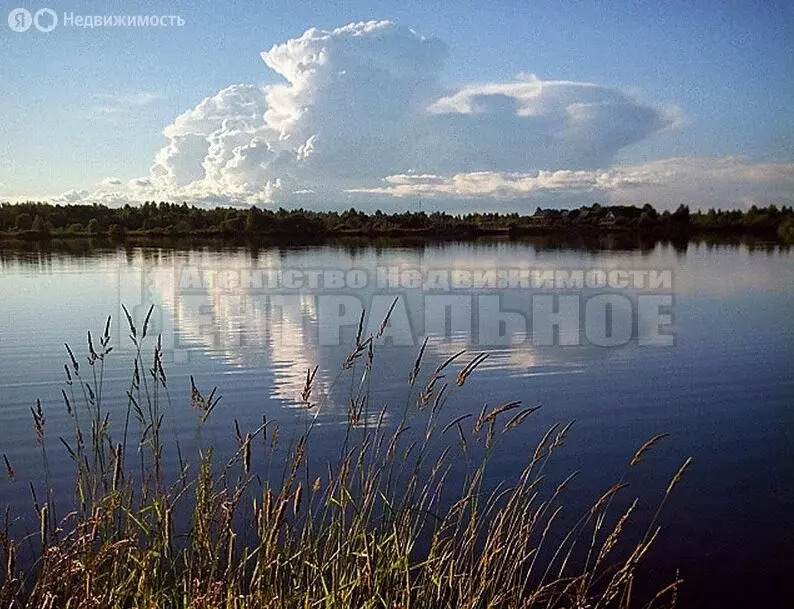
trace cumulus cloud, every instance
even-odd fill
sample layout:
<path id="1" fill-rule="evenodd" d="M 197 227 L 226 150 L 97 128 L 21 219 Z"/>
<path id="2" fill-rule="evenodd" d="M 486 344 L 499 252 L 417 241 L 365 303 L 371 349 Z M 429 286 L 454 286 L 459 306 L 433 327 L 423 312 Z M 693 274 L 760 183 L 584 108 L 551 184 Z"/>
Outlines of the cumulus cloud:
<path id="1" fill-rule="evenodd" d="M 73 189 L 56 196 L 50 198 L 51 203 L 57 205 L 88 204 L 98 204 L 105 205 L 109 207 L 119 207 L 125 204 L 136 202 L 136 199 L 130 196 L 130 193 L 117 190 L 109 190 L 101 187 L 93 191 L 83 189 Z"/>
<path id="2" fill-rule="evenodd" d="M 684 123 L 677 108 L 656 106 L 622 90 L 592 83 L 542 79 L 525 73 L 507 82 L 484 82 L 446 88 L 441 77 L 448 50 L 444 43 L 386 21 L 368 21 L 329 30 L 313 28 L 260 54 L 265 66 L 283 78 L 281 83 L 268 86 L 236 84 L 221 90 L 180 115 L 162 131 L 168 143 L 156 153 L 149 174 L 122 184 L 105 180 L 97 191 L 83 195 L 90 202 L 113 201 L 122 195 L 131 200 L 183 200 L 198 204 L 325 205 L 351 199 L 364 206 L 372 200 L 430 197 L 439 201 L 536 201 L 545 196 L 561 202 L 565 195 L 607 196 L 614 201 L 655 201 L 669 206 L 671 199 L 692 201 L 710 199 L 741 204 L 790 192 L 790 165 L 754 164 L 744 159 L 671 159 L 630 167 L 613 167 L 615 156 L 622 148 Z M 104 97 L 110 108 L 144 106 L 157 100 L 157 94 L 143 92 Z M 61 200 L 74 200 L 77 191 L 62 194 Z"/>
<path id="3" fill-rule="evenodd" d="M 350 189 L 351 193 L 390 198 L 424 198 L 448 200 L 470 200 L 488 198 L 502 203 L 521 201 L 538 204 L 547 203 L 556 195 L 578 195 L 583 203 L 597 199 L 619 204 L 642 204 L 649 202 L 659 209 L 673 209 L 683 202 L 697 208 L 718 207 L 745 207 L 790 201 L 794 196 L 794 163 L 755 163 L 739 156 L 710 159 L 680 157 L 601 170 L 564 170 L 517 173 L 503 172 L 467 172 L 447 176 L 411 173 L 388 176 L 379 187 Z"/>
<path id="4" fill-rule="evenodd" d="M 73 189 L 63 193 L 59 196 L 54 198 L 52 202 L 55 204 L 69 204 L 85 202 L 90 195 L 89 191 L 84 189 Z"/>
<path id="5" fill-rule="evenodd" d="M 643 104 L 614 89 L 593 84 L 562 81 L 543 81 L 530 74 L 515 82 L 467 86 L 439 99 L 429 106 L 428 111 L 436 118 L 431 147 L 440 148 L 445 138 L 463 145 L 451 147 L 447 157 L 438 159 L 443 170 L 458 170 L 525 171 L 529 169 L 593 168 L 609 164 L 618 150 L 678 122 L 675 109 L 662 109 Z"/>
<path id="6" fill-rule="evenodd" d="M 163 131 L 169 143 L 157 153 L 150 177 L 154 190 L 180 198 L 207 200 L 225 199 L 243 204 L 285 200 L 296 194 L 311 191 L 318 197 L 331 197 L 351 188 L 376 184 L 382 177 L 420 168 L 424 173 L 546 170 L 559 168 L 588 169 L 608 164 L 620 149 L 674 123 L 672 112 L 644 104 L 617 90 L 588 83 L 543 80 L 525 75 L 512 82 L 469 85 L 452 90 L 442 87 L 441 75 L 447 52 L 444 43 L 386 21 L 353 23 L 333 30 L 312 29 L 261 54 L 265 65 L 284 78 L 285 82 L 267 87 L 239 84 L 224 89 L 180 116 Z"/>

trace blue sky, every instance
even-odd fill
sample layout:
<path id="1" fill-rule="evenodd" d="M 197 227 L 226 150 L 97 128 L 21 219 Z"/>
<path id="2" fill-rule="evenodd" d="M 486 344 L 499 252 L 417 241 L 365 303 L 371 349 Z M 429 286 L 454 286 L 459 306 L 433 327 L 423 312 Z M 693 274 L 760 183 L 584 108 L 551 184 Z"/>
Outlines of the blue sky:
<path id="1" fill-rule="evenodd" d="M 794 187 L 794 4 L 787 2 L 397 2 L 157 2 L 85 2 L 62 0 L 43 3 L 4 0 L 0 41 L 0 198 L 12 200 L 29 197 L 114 203 L 157 196 L 209 203 L 310 205 L 407 205 L 416 198 L 435 200 L 437 207 L 464 208 L 473 206 L 515 209 L 604 198 L 622 202 L 636 198 L 728 207 L 775 201 L 791 204 Z M 170 141 L 162 131 L 207 97 L 217 97 L 220 109 L 233 97 L 229 118 L 237 121 L 239 94 L 222 93 L 238 83 L 248 87 L 242 95 L 263 111 L 273 107 L 267 86 L 292 87 L 295 112 L 311 111 L 287 127 L 248 116 L 243 128 L 249 139 L 222 133 L 220 123 L 172 130 Z M 34 11 L 48 5 L 61 15 L 177 15 L 185 19 L 184 27 L 57 28 L 48 33 L 11 31 L 4 18 L 15 7 Z M 331 49 L 315 80 L 297 86 L 267 67 L 259 53 L 303 36 L 312 27 L 326 32 L 312 37 L 311 50 Z M 205 149 L 183 141 L 186 137 L 219 141 L 214 177 L 179 172 L 207 164 Z M 372 77 L 371 65 L 390 66 L 395 95 L 376 96 L 392 89 L 392 81 Z M 341 112 L 359 113 L 368 108 L 361 134 L 355 121 L 333 120 Z M 322 72 L 353 75 L 329 93 Z M 349 23 L 388 19 L 390 25 L 338 31 Z M 528 80 L 543 84 L 542 96 L 514 84 Z M 157 153 L 171 142 L 172 150 L 153 173 Z M 422 99 L 417 118 L 401 111 Z M 440 99 L 432 119 L 425 120 L 425 109 Z M 575 140 L 571 140 L 570 117 L 577 119 Z M 335 95 L 356 101 L 341 107 Z M 587 84 L 598 84 L 596 99 Z"/>

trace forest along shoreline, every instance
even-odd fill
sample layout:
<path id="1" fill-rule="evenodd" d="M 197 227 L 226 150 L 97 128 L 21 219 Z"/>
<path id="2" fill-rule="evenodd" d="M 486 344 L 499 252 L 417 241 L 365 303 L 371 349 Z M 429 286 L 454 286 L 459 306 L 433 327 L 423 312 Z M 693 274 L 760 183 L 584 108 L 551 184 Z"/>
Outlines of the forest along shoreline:
<path id="1" fill-rule="evenodd" d="M 0 241 L 43 241 L 55 239 L 98 239 L 111 241 L 177 239 L 260 241 L 264 240 L 315 243 L 338 238 L 381 237 L 403 240 L 420 239 L 470 239 L 492 236 L 525 237 L 567 237 L 587 241 L 606 235 L 620 240 L 635 239 L 638 246 L 658 240 L 686 241 L 692 238 L 736 239 L 743 238 L 794 243 L 794 208 L 787 206 L 752 207 L 746 210 L 714 210 L 691 212 L 688 206 L 680 205 L 674 212 L 657 210 L 651 206 L 603 206 L 598 204 L 572 209 L 538 209 L 531 215 L 496 213 L 474 213 L 456 215 L 440 212 L 367 213 L 353 208 L 340 212 L 225 207 L 203 208 L 185 204 L 146 202 L 142 205 L 113 208 L 102 205 L 56 205 L 40 202 L 0 203 Z"/>

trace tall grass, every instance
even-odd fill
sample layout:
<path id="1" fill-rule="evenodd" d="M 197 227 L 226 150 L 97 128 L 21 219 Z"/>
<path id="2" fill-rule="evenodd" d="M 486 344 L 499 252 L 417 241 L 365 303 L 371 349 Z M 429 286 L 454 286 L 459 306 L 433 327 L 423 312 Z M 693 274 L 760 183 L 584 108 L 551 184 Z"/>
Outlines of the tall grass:
<path id="1" fill-rule="evenodd" d="M 284 452 L 278 426 L 265 419 L 259 428 L 244 432 L 234 423 L 237 446 L 228 460 L 220 460 L 209 447 L 186 459 L 178 439 L 164 447 L 163 420 L 171 401 L 159 337 L 147 355 L 148 315 L 140 329 L 127 314 L 134 355 L 123 420 L 113 421 L 103 407 L 104 362 L 111 351 L 109 319 L 98 343 L 88 334 L 87 371 L 69 347 L 63 402 L 73 426 L 72 437 L 59 439 L 75 470 L 75 497 L 66 513 L 59 512 L 50 479 L 45 412 L 40 403 L 31 412 L 47 478 L 43 497 L 31 486 L 38 530 L 15 540 L 8 510 L 0 540 L 3 577 L 0 598 L 2 607 L 293 608 L 469 608 L 674 606 L 680 579 L 644 600 L 633 593 L 636 574 L 658 534 L 657 516 L 690 462 L 686 460 L 670 483 L 652 521 L 633 539 L 626 538 L 638 501 L 613 514 L 613 499 L 626 488 L 625 477 L 570 519 L 564 491 L 574 476 L 550 484 L 546 466 L 565 441 L 572 424 L 552 426 L 543 436 L 519 476 L 490 489 L 485 472 L 501 438 L 527 422 L 536 408 L 513 402 L 448 419 L 445 408 L 455 385 L 466 384 L 487 355 L 456 354 L 432 369 L 426 369 L 424 343 L 408 376 L 407 399 L 399 406 L 374 410 L 369 402 L 379 334 L 362 336 L 361 323 L 353 348 L 333 382 L 349 377 L 353 380 L 339 457 L 320 466 L 309 456 L 318 418 L 328 398 L 314 400 L 316 369 L 308 371 L 299 400 L 306 412 L 305 426 L 296 441 Z M 191 400 L 199 429 L 216 413 L 217 392 L 203 393 L 191 377 Z M 663 436 L 647 441 L 627 462 L 627 474 Z M 13 464 L 3 455 L 8 477 L 14 478 Z M 34 560 L 17 560 L 26 547 Z M 168 477 L 170 458 L 178 474 Z"/>

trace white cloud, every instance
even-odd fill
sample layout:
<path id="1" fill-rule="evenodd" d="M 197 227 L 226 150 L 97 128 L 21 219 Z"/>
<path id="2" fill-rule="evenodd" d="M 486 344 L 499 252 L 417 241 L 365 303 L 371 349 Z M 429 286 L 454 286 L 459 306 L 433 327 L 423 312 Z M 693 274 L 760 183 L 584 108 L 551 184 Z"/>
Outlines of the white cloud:
<path id="1" fill-rule="evenodd" d="M 150 174 L 121 184 L 102 183 L 99 191 L 85 196 L 88 201 L 126 196 L 132 200 L 171 200 L 213 205 L 336 203 L 351 198 L 364 206 L 374 198 L 432 197 L 442 206 L 444 201 L 536 202 L 545 197 L 561 203 L 565 196 L 606 196 L 615 201 L 652 201 L 665 208 L 681 201 L 741 205 L 791 193 L 789 164 L 756 164 L 744 159 L 671 159 L 634 166 L 612 167 L 616 154 L 625 147 L 683 123 L 680 110 L 641 100 L 637 94 L 592 83 L 542 79 L 522 73 L 511 81 L 468 84 L 452 89 L 443 86 L 441 76 L 448 49 L 442 42 L 386 21 L 369 21 L 330 30 L 314 29 L 260 54 L 266 66 L 284 78 L 284 83 L 263 87 L 244 83 L 228 86 L 177 117 L 163 132 L 168 143 L 155 154 Z M 160 96 L 154 92 L 101 96 L 108 108 L 127 109 L 151 104 Z"/>
<path id="2" fill-rule="evenodd" d="M 617 204 L 642 204 L 649 202 L 659 209 L 673 209 L 683 202 L 697 208 L 720 207 L 748 207 L 753 204 L 765 205 L 790 201 L 794 196 L 794 163 L 755 163 L 740 157 L 727 157 L 716 159 L 688 158 L 682 157 L 655 161 L 639 165 L 621 166 L 603 170 L 564 170 L 521 173 L 497 172 L 469 172 L 446 176 L 422 174 L 401 174 L 388 176 L 379 187 L 352 190 L 348 192 L 385 197 L 458 200 L 491 199 L 504 203 L 524 201 L 537 204 L 546 203 L 555 195 L 578 195 L 582 204 L 598 198 Z"/>
<path id="3" fill-rule="evenodd" d="M 679 157 L 654 161 L 640 165 L 618 169 L 623 183 L 611 189 L 610 199 L 616 203 L 649 202 L 660 209 L 673 208 L 682 202 L 697 208 L 719 207 L 726 208 L 748 208 L 752 205 L 790 204 L 794 197 L 794 162 L 755 162 L 742 157 L 725 157 L 716 159 Z"/>
<path id="4" fill-rule="evenodd" d="M 100 187 L 108 187 L 110 188 L 122 186 L 123 182 L 119 179 L 114 177 L 105 177 L 99 184 Z"/>
<path id="5" fill-rule="evenodd" d="M 427 173 L 487 171 L 526 171 L 534 169 L 591 168 L 609 163 L 618 150 L 674 123 L 670 112 L 639 102 L 617 90 L 588 83 L 544 81 L 529 76 L 512 82 L 465 86 L 455 90 L 444 89 L 440 77 L 447 51 L 445 45 L 390 22 L 353 23 L 330 31 L 315 29 L 261 54 L 266 65 L 285 78 L 285 83 L 262 88 L 241 84 L 224 89 L 179 117 L 163 131 L 170 143 L 157 153 L 150 177 L 154 187 L 175 197 L 205 200 L 223 199 L 240 204 L 288 199 L 298 192 L 311 190 L 329 199 L 350 188 L 375 185 L 380 178 L 418 168 Z"/>
<path id="6" fill-rule="evenodd" d="M 150 105 L 162 98 L 160 93 L 148 91 L 138 91 L 121 94 L 117 93 L 103 93 L 96 96 L 97 103 L 91 107 L 91 113 L 100 118 L 111 118 L 118 115 L 128 113 L 133 110 L 145 107 Z"/>
<path id="7" fill-rule="evenodd" d="M 111 93 L 102 94 L 98 95 L 98 98 L 114 106 L 120 107 L 141 106 L 147 106 L 162 98 L 160 93 L 148 91 L 139 91 L 123 94 Z"/>
<path id="8" fill-rule="evenodd" d="M 403 174 L 390 176 L 384 179 L 385 185 L 374 188 L 352 189 L 348 192 L 398 197 L 449 198 L 470 199 L 484 197 L 510 200 L 524 197 L 540 191 L 592 192 L 611 177 L 607 172 L 579 171 L 564 170 L 552 171 L 541 170 L 533 173 L 482 172 L 459 173 L 451 176 Z"/>

